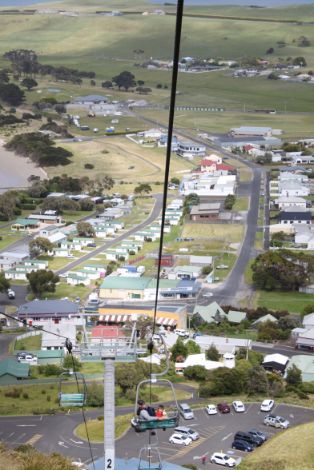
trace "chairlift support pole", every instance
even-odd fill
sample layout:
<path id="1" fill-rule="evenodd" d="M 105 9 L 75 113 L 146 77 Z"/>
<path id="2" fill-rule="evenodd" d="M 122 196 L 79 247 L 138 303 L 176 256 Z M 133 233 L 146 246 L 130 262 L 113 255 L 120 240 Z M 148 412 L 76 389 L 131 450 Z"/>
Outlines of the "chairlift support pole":
<path id="1" fill-rule="evenodd" d="M 110 358 L 104 359 L 104 470 L 114 470 L 115 466 L 115 361 L 114 357 Z"/>

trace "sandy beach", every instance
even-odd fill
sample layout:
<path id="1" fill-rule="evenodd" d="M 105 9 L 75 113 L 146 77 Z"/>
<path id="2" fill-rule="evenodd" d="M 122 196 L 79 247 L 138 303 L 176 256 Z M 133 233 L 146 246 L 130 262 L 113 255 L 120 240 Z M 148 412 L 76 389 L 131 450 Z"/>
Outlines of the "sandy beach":
<path id="1" fill-rule="evenodd" d="M 29 186 L 28 177 L 32 175 L 40 176 L 41 180 L 47 178 L 45 171 L 41 168 L 36 166 L 29 159 L 17 155 L 5 149 L 4 146 L 5 142 L 0 139 L 0 193 L 2 193 L 9 189 L 18 188 L 23 188 Z"/>

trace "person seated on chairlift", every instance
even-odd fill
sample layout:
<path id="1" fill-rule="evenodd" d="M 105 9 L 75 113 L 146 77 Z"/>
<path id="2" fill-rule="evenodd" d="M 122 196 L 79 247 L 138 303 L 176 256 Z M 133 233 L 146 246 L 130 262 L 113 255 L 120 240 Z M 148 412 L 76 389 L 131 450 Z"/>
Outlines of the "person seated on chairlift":
<path id="1" fill-rule="evenodd" d="M 157 420 L 158 418 L 156 415 L 155 410 L 154 408 L 150 406 L 146 406 L 144 400 L 138 400 L 138 407 L 137 414 L 141 420 L 148 421 Z"/>
<path id="2" fill-rule="evenodd" d="M 157 410 L 156 413 L 156 417 L 159 419 L 165 419 L 167 418 L 167 414 L 165 410 L 164 405 L 159 405 Z"/>

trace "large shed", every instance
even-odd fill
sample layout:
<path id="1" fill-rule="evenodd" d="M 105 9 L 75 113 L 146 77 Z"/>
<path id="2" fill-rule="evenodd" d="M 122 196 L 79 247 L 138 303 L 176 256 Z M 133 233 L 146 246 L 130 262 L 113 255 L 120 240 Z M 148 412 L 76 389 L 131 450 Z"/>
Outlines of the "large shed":
<path id="1" fill-rule="evenodd" d="M 7 385 L 15 383 L 21 380 L 29 378 L 29 370 L 30 366 L 26 363 L 19 363 L 14 359 L 8 358 L 0 362 L 0 385 Z"/>

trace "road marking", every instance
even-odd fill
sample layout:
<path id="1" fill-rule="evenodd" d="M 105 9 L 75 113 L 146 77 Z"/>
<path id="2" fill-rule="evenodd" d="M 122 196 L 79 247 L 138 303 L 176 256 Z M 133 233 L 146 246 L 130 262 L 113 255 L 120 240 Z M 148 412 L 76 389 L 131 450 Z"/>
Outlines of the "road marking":
<path id="1" fill-rule="evenodd" d="M 38 441 L 44 436 L 40 434 L 35 434 L 34 436 L 24 443 L 27 444 L 32 445 L 36 443 Z"/>
<path id="2" fill-rule="evenodd" d="M 12 437 L 15 433 L 16 432 L 12 432 L 8 437 L 8 438 Z"/>
<path id="3" fill-rule="evenodd" d="M 58 445 L 64 447 L 64 448 L 68 448 L 69 447 L 65 445 L 64 442 L 60 441 L 59 440 Z"/>
<path id="4" fill-rule="evenodd" d="M 224 441 L 230 437 L 233 433 L 229 433 L 228 435 L 222 438 L 222 441 Z"/>
<path id="5" fill-rule="evenodd" d="M 18 424 L 17 427 L 35 427 L 38 425 L 34 424 Z"/>
<path id="6" fill-rule="evenodd" d="M 76 444 L 82 444 L 85 442 L 81 441 L 75 441 L 75 440 L 71 438 L 70 441 L 71 441 Z"/>

